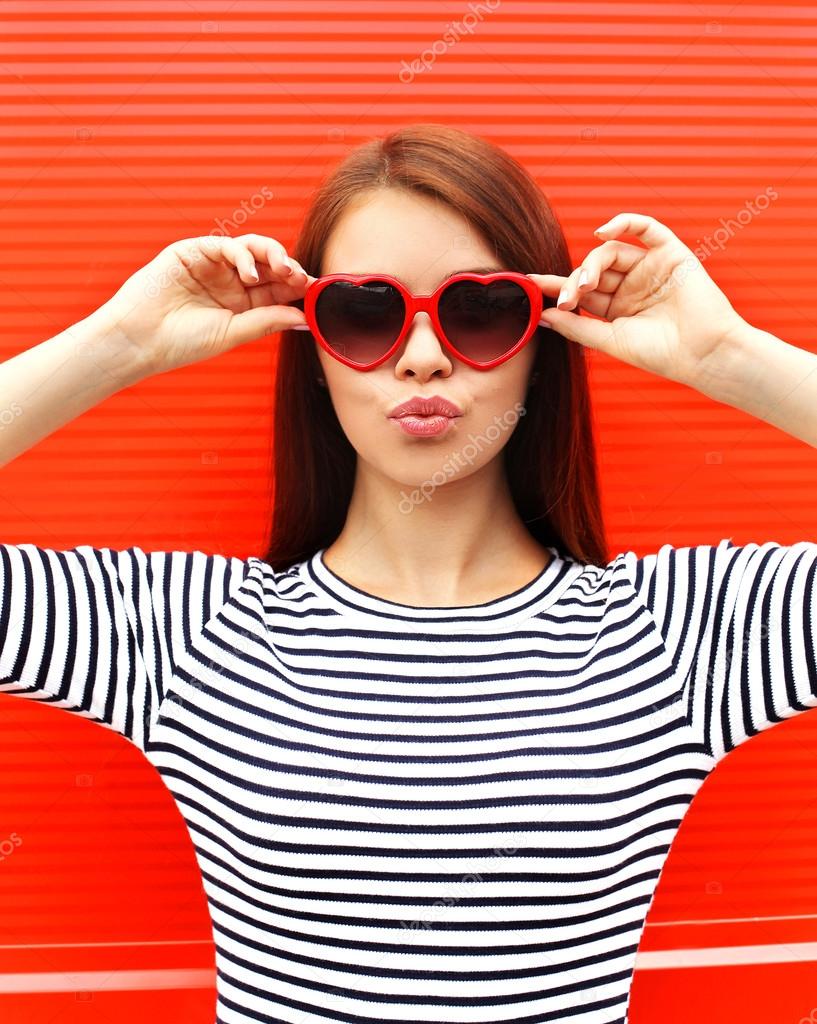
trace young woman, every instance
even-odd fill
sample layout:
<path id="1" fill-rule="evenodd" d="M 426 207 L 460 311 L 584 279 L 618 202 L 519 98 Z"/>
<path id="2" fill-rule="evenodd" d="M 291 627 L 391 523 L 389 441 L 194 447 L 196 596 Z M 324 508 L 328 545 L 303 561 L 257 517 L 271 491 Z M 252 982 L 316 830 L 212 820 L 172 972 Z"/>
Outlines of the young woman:
<path id="1" fill-rule="evenodd" d="M 625 1020 L 638 941 L 667 852 L 692 798 L 719 759 L 755 733 L 817 704 L 817 654 L 813 624 L 817 544 L 718 544 L 607 556 L 599 506 L 583 348 L 596 348 L 748 411 L 817 446 L 817 358 L 745 323 L 674 232 L 646 215 L 620 214 L 596 234 L 602 240 L 573 271 L 559 224 L 530 175 L 503 151 L 471 134 L 435 125 L 414 125 L 354 150 L 315 194 L 292 260 L 277 240 L 260 234 L 172 243 L 87 319 L 0 367 L 0 404 L 22 408 L 0 434 L 4 463 L 98 401 L 138 381 L 283 330 L 276 397 L 274 514 L 269 552 L 246 560 L 216 554 L 0 545 L 0 689 L 89 716 L 139 746 L 171 790 L 191 833 L 211 911 L 217 962 L 217 1019 L 224 1024 L 422 1022 L 619 1024 Z"/>

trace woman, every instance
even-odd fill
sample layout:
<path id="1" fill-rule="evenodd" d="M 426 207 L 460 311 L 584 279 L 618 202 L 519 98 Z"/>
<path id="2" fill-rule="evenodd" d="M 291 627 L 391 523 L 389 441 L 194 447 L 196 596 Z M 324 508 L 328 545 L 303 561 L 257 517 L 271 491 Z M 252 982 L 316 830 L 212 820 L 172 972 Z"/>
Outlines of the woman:
<path id="1" fill-rule="evenodd" d="M 263 235 L 185 240 L 169 246 L 85 320 L 0 368 L 0 393 L 22 410 L 0 435 L 4 463 L 109 394 L 147 377 L 283 330 L 276 398 L 274 519 L 267 559 L 180 552 L 0 545 L 0 689 L 72 710 L 114 729 L 142 749 L 173 793 L 194 843 L 214 924 L 218 1022 L 557 1022 L 608 1024 L 625 1021 L 638 939 L 671 843 L 695 793 L 721 757 L 758 731 L 817 704 L 817 660 L 811 628 L 817 544 L 718 544 L 607 556 L 599 507 L 583 349 L 594 347 L 765 418 L 817 445 L 815 357 L 745 324 L 688 249 L 667 227 L 644 215 L 620 214 L 596 233 L 603 241 L 572 271 L 559 224 L 527 171 L 487 141 L 440 125 L 414 125 L 358 148 L 315 195 L 292 260 L 278 241 Z M 412 415 L 405 402 L 437 397 L 443 405 Z"/>

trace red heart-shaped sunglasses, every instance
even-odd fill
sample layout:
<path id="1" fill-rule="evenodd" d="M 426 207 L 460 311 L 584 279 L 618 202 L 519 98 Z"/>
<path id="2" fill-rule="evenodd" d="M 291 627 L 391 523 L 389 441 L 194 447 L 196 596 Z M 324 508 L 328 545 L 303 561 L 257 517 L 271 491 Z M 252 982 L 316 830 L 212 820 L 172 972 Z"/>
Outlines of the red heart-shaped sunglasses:
<path id="1" fill-rule="evenodd" d="M 529 277 L 521 273 L 500 271 L 488 274 L 458 273 L 448 278 L 430 295 L 414 295 L 397 279 L 389 275 L 357 275 L 333 274 L 318 278 L 308 286 L 303 298 L 291 304 L 303 308 L 309 330 L 328 353 L 349 367 L 363 371 L 370 370 L 387 360 L 398 348 L 406 336 L 417 312 L 426 312 L 430 317 L 438 337 L 454 356 L 474 368 L 485 370 L 493 368 L 516 354 L 532 337 L 538 326 L 543 304 L 542 292 Z"/>

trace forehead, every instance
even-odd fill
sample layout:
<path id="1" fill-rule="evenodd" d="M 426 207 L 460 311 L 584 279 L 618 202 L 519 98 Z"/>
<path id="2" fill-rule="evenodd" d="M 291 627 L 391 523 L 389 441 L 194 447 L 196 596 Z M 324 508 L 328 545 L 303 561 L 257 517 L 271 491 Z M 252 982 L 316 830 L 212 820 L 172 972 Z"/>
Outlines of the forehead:
<path id="1" fill-rule="evenodd" d="M 396 189 L 384 189 L 366 195 L 347 208 L 336 223 L 326 246 L 320 273 L 390 274 L 410 286 L 430 289 L 455 272 L 462 270 L 476 270 L 483 273 L 503 267 L 482 235 L 456 211 L 435 199 Z"/>

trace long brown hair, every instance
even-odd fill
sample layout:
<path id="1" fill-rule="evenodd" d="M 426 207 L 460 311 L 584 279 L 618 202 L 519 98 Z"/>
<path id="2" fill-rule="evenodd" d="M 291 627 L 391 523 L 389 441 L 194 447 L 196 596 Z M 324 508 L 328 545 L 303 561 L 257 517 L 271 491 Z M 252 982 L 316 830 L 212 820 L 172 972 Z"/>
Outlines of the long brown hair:
<path id="1" fill-rule="evenodd" d="M 505 268 L 524 273 L 550 273 L 566 276 L 572 271 L 566 240 L 546 198 L 529 173 L 505 151 L 486 140 L 459 129 L 436 124 L 412 124 L 356 147 L 314 193 L 292 254 L 310 275 L 320 277 L 326 245 L 340 215 L 365 192 L 385 188 L 405 189 L 444 202 L 479 230 Z M 510 491 L 521 519 L 540 544 L 554 547 L 585 564 L 605 564 L 608 556 L 600 503 L 590 398 L 583 347 L 542 326 L 532 373 L 537 374 L 525 400 L 526 411 L 502 450 Z M 265 560 L 278 572 L 330 545 L 342 530 L 352 493 L 357 457 L 336 416 L 327 390 L 316 382 L 322 371 L 311 334 L 284 330 L 279 347 L 275 390 L 271 533 Z M 545 295 L 545 307 L 556 302 Z"/>

